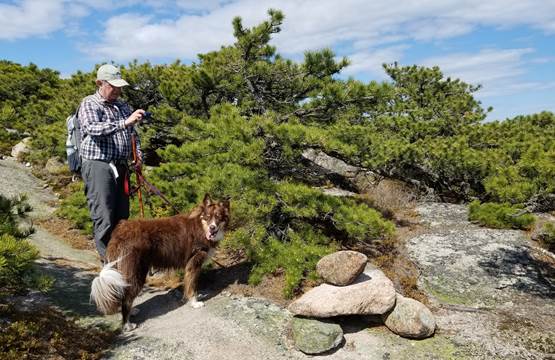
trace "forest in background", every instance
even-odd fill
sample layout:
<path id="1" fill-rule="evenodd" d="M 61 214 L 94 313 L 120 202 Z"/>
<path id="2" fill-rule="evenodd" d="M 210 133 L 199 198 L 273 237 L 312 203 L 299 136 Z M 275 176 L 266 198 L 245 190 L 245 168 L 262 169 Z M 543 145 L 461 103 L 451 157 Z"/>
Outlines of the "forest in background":
<path id="1" fill-rule="evenodd" d="M 528 229 L 533 221 L 527 213 L 555 211 L 555 115 L 549 112 L 520 116 L 502 121 L 484 122 L 487 112 L 473 96 L 479 87 L 443 75 L 440 68 L 384 64 L 389 80 L 381 82 L 338 78 L 339 73 L 349 64 L 348 59 L 337 59 L 330 49 L 306 52 L 302 63 L 285 59 L 269 43 L 273 34 L 278 33 L 285 16 L 278 10 L 269 10 L 267 20 L 251 28 L 244 28 L 240 18 L 235 18 L 232 25 L 236 43 L 199 56 L 197 61 L 189 65 L 177 61 L 166 65 L 134 62 L 121 67 L 122 75 L 130 84 L 122 96 L 135 108 L 142 108 L 152 112 L 152 120 L 139 126 L 147 166 L 146 175 L 179 209 L 189 210 L 208 192 L 215 198 L 231 198 L 232 222 L 223 246 L 242 252 L 253 264 L 250 281 L 256 284 L 264 275 L 281 271 L 285 273 L 287 295 L 291 296 L 303 280 L 315 278 L 314 266 L 321 256 L 339 248 L 368 247 L 395 236 L 395 221 L 368 196 L 336 197 L 324 194 L 322 187 L 346 187 L 338 179 L 313 172 L 302 155 L 307 149 L 314 149 L 387 178 L 400 181 L 417 193 L 430 195 L 443 201 L 472 202 L 471 214 L 478 223 Z M 51 157 L 65 158 L 66 117 L 75 111 L 81 99 L 95 91 L 96 68 L 64 79 L 54 70 L 0 61 L 0 154 L 9 154 L 12 146 L 30 136 L 32 150 L 27 160 L 41 167 Z M 90 226 L 81 182 L 70 184 L 59 214 L 83 228 Z M 155 197 L 148 197 L 148 216 L 172 215 L 172 209 Z"/>

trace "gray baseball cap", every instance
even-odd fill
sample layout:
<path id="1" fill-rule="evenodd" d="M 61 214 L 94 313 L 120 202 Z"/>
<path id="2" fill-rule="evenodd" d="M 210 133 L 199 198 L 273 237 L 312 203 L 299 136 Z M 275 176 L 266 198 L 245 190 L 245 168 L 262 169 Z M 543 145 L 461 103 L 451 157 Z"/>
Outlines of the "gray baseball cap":
<path id="1" fill-rule="evenodd" d="M 100 66 L 97 72 L 97 80 L 104 80 L 116 87 L 121 87 L 129 85 L 126 81 L 121 78 L 121 73 L 119 69 L 114 66 L 110 64 L 105 64 Z"/>

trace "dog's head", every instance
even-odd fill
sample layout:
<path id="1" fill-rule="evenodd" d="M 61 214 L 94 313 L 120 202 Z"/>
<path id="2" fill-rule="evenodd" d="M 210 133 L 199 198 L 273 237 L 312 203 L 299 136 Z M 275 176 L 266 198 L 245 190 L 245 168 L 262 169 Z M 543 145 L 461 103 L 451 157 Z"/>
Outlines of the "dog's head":
<path id="1" fill-rule="evenodd" d="M 228 199 L 222 202 L 215 202 L 210 198 L 209 194 L 206 194 L 202 204 L 202 211 L 200 215 L 201 221 L 207 240 L 216 242 L 222 240 L 224 236 L 224 232 L 229 220 L 230 204 Z"/>

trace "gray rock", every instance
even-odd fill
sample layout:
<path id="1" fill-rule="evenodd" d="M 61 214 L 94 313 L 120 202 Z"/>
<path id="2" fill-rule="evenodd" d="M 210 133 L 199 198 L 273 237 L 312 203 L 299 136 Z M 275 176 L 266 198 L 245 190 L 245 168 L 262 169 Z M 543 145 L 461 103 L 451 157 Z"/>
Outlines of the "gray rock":
<path id="1" fill-rule="evenodd" d="M 406 298 L 399 294 L 397 294 L 395 307 L 391 312 L 383 316 L 385 325 L 393 332 L 403 337 L 418 339 L 422 339 L 433 335 L 436 327 L 436 322 L 434 317 L 430 310 L 423 304 L 411 298 Z"/>
<path id="2" fill-rule="evenodd" d="M 341 315 L 374 315 L 383 314 L 390 310 L 395 304 L 395 290 L 392 282 L 379 270 L 368 264 L 366 269 L 351 285 L 339 287 L 333 285 L 323 284 L 310 290 L 298 299 L 290 304 L 288 308 L 295 315 L 323 318 Z"/>
<path id="3" fill-rule="evenodd" d="M 295 317 L 292 322 L 292 335 L 295 348 L 307 354 L 319 354 L 335 348 L 340 345 L 343 339 L 343 332 L 341 328 L 338 324 L 313 319 L 299 318 Z"/>
<path id="4" fill-rule="evenodd" d="M 30 153 L 29 145 L 31 140 L 31 137 L 27 137 L 13 147 L 11 152 L 11 156 L 15 158 L 18 161 L 22 161 L 24 160 L 24 156 Z"/>
<path id="5" fill-rule="evenodd" d="M 515 296 L 527 296 L 531 294 L 546 298 L 552 298 L 554 293 L 553 287 L 545 279 L 549 277 L 549 273 L 544 271 L 535 261 L 524 232 L 519 230 L 491 229 L 468 223 L 467 207 L 463 205 L 430 203 L 420 205 L 417 209 L 422 219 L 430 227 L 427 232 L 409 239 L 406 244 L 407 252 L 410 258 L 418 264 L 423 276 L 420 285 L 441 303 L 456 303 L 476 307 L 493 307 L 513 300 Z"/>
<path id="6" fill-rule="evenodd" d="M 317 264 L 316 267 L 317 273 L 323 278 L 325 282 L 334 285 L 342 286 L 351 284 L 356 278 L 363 271 L 368 259 L 366 255 L 355 251 L 339 251 L 323 257 Z"/>
<path id="7" fill-rule="evenodd" d="M 323 177 L 342 188 L 353 191 L 362 192 L 377 183 L 382 178 L 378 175 L 366 169 L 348 164 L 341 160 L 331 156 L 319 150 L 308 148 L 301 154 L 314 173 L 318 174 Z"/>

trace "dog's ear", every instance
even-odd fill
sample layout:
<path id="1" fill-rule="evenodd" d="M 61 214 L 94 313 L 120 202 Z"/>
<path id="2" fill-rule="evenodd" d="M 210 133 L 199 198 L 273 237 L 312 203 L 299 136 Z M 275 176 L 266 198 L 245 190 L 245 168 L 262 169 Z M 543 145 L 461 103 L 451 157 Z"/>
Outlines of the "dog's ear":
<path id="1" fill-rule="evenodd" d="M 230 200 L 228 199 L 226 199 L 221 202 L 224 207 L 229 211 L 230 207 Z"/>
<path id="2" fill-rule="evenodd" d="M 207 193 L 206 193 L 203 200 L 203 204 L 206 208 L 207 207 L 212 204 L 212 200 L 209 194 Z"/>

